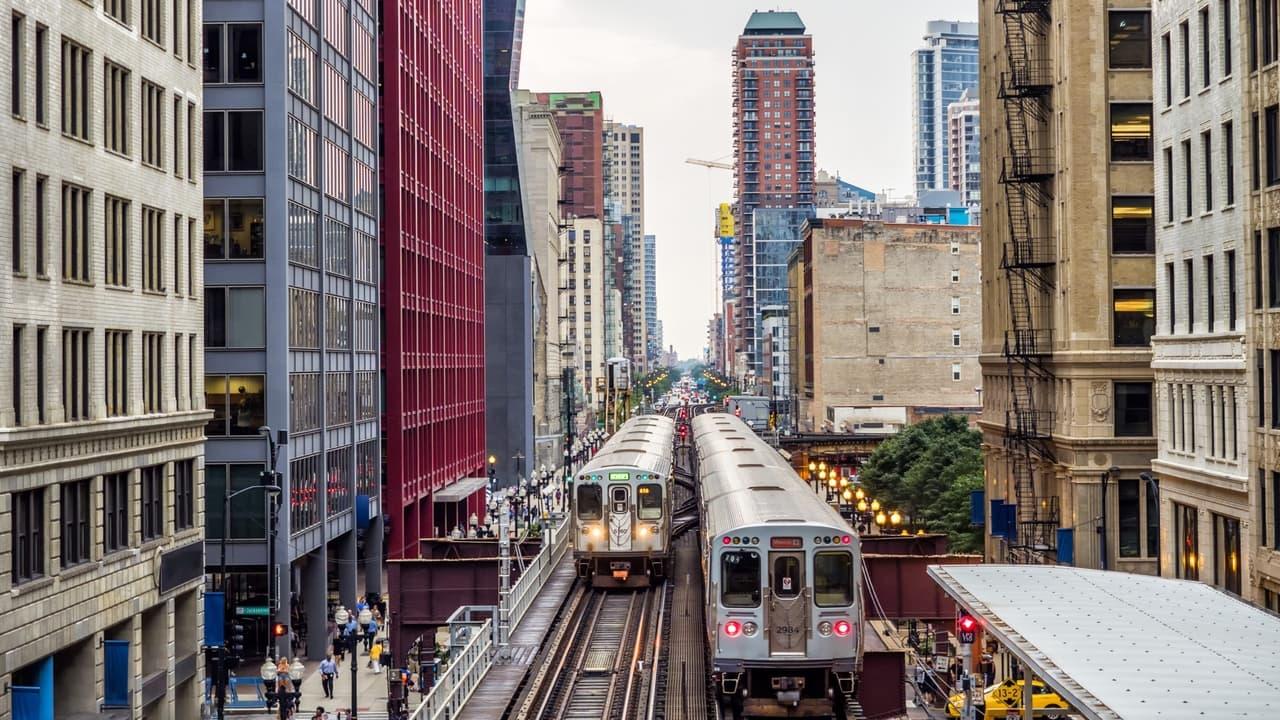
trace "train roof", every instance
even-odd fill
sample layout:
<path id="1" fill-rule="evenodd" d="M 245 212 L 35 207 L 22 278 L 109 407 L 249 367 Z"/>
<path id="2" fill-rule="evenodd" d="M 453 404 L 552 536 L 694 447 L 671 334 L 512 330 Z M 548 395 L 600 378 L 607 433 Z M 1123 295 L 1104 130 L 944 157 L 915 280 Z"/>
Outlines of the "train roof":
<path id="1" fill-rule="evenodd" d="M 577 472 L 581 476 L 602 468 L 613 467 L 633 467 L 652 472 L 664 478 L 670 474 L 672 468 L 675 422 L 670 418 L 660 415 L 640 415 L 628 420 L 609 438 L 592 459 Z"/>
<path id="2" fill-rule="evenodd" d="M 704 514 L 704 531 L 709 539 L 747 526 L 788 525 L 811 525 L 851 532 L 843 518 L 817 495 L 811 486 L 798 476 L 787 461 L 737 417 L 723 413 L 710 413 L 695 417 L 692 422 L 694 440 L 696 444 Z"/>

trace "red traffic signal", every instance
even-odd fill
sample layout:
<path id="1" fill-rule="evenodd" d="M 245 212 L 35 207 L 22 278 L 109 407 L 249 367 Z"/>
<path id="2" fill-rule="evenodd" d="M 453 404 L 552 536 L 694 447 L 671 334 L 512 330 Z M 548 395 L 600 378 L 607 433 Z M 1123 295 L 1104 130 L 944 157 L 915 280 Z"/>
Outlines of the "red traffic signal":
<path id="1" fill-rule="evenodd" d="M 957 618 L 956 624 L 959 643 L 974 643 L 979 625 L 978 620 L 973 616 L 962 611 Z"/>
<path id="2" fill-rule="evenodd" d="M 286 636 L 288 631 L 285 623 L 273 623 L 272 628 L 272 636 L 277 638 Z"/>

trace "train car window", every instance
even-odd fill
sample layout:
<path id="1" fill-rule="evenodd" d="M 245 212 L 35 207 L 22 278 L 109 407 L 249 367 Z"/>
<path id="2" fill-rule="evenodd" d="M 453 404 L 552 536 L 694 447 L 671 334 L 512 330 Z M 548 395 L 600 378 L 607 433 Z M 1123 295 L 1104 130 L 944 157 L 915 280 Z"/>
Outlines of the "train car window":
<path id="1" fill-rule="evenodd" d="M 642 484 L 637 488 L 638 500 L 638 517 L 642 520 L 654 520 L 661 519 L 663 506 L 663 486 L 656 484 Z"/>
<path id="2" fill-rule="evenodd" d="M 721 556 L 721 602 L 725 607 L 742 608 L 758 607 L 760 603 L 761 570 L 759 553 L 751 551 L 726 551 Z"/>
<path id="3" fill-rule="evenodd" d="M 614 487 L 611 492 L 612 498 L 612 513 L 617 514 L 627 513 L 628 509 L 627 487 Z"/>
<path id="4" fill-rule="evenodd" d="M 814 587 L 816 604 L 821 607 L 834 607 L 851 605 L 853 601 L 853 585 L 852 556 L 849 552 L 838 551 L 834 552 L 817 552 L 814 557 Z"/>
<path id="5" fill-rule="evenodd" d="M 601 486 L 597 485 L 579 485 L 577 492 L 577 514 L 579 519 L 589 521 L 602 519 L 603 493 Z"/>
<path id="6" fill-rule="evenodd" d="M 803 584 L 801 576 L 801 568 L 800 559 L 794 556 L 783 556 L 775 558 L 773 566 L 773 594 L 777 597 L 789 598 L 797 596 L 801 591 Z"/>

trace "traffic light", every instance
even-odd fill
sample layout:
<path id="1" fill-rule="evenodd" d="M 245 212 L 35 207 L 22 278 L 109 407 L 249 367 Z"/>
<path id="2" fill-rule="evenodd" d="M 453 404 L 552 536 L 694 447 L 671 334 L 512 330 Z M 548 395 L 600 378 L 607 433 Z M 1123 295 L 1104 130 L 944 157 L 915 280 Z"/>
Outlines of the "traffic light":
<path id="1" fill-rule="evenodd" d="M 244 625 L 237 622 L 232 622 L 227 625 L 226 634 L 226 661 L 228 665 L 233 667 L 240 664 L 244 655 L 245 630 Z"/>
<path id="2" fill-rule="evenodd" d="M 979 625 L 978 619 L 966 612 L 962 611 L 958 615 L 956 623 L 958 640 L 961 644 L 970 644 L 975 642 L 977 632 Z"/>
<path id="3" fill-rule="evenodd" d="M 287 625 L 284 623 L 277 622 L 272 624 L 272 637 L 278 638 L 286 636 L 288 632 Z"/>

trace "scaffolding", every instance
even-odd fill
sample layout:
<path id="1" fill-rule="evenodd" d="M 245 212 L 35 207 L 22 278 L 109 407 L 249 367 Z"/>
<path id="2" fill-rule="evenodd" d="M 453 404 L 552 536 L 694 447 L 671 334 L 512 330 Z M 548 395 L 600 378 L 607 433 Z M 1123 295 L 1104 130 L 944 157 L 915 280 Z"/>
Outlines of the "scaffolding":
<path id="1" fill-rule="evenodd" d="M 1016 526 L 1002 529 L 1008 561 L 1031 563 L 1051 562 L 1055 557 L 1060 516 L 1057 495 L 1049 492 L 1054 456 L 1051 438 L 1055 421 L 1052 403 L 1054 380 L 1048 361 L 1053 349 L 1052 302 L 1056 277 L 1055 244 L 1050 224 L 1055 158 L 1050 141 L 1052 74 L 1048 44 L 1051 0 L 999 0 L 998 11 L 1003 25 L 1008 68 L 1001 74 L 998 95 L 1004 110 L 1008 152 L 1000 169 L 1000 180 L 1005 190 L 1009 234 L 1000 260 L 1007 284 L 1010 322 L 1003 343 L 1009 395 L 1005 421 L 1005 446 L 1010 480 L 1014 493 Z"/>

